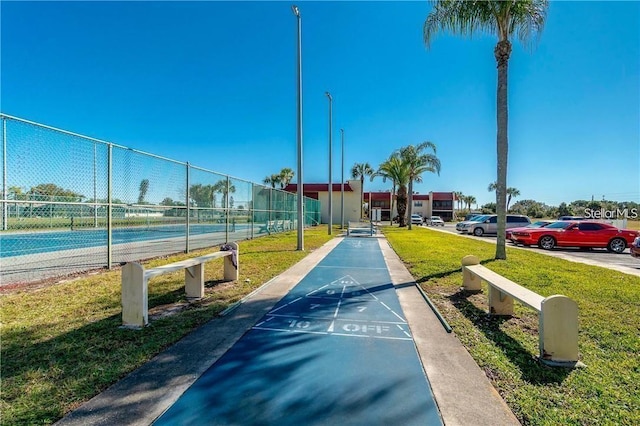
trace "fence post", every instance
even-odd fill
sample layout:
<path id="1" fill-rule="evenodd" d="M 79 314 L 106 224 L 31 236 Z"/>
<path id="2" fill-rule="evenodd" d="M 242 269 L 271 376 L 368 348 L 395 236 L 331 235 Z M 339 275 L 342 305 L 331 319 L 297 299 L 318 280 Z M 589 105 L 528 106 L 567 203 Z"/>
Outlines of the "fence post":
<path id="1" fill-rule="evenodd" d="M 186 164 L 186 206 L 186 222 L 185 245 L 185 252 L 188 253 L 190 252 L 190 202 L 191 201 L 190 194 L 190 165 L 188 161 Z"/>
<path id="2" fill-rule="evenodd" d="M 250 219 L 249 219 L 248 223 L 250 227 L 250 239 L 254 239 L 254 202 L 255 186 L 252 182 L 251 185 L 251 198 L 249 202 L 250 203 L 249 208 L 249 215 Z"/>
<path id="3" fill-rule="evenodd" d="M 93 173 L 93 177 L 94 209 L 93 208 L 94 214 L 94 228 L 98 228 L 98 213 L 97 190 L 97 142 L 94 142 Z"/>
<path id="4" fill-rule="evenodd" d="M 2 139 L 3 161 L 3 193 L 2 195 L 3 199 L 2 224 L 2 228 L 5 232 L 8 228 L 8 207 L 7 202 L 8 198 L 7 177 L 7 154 L 6 131 L 6 119 L 3 115 L 2 120 Z"/>
<path id="5" fill-rule="evenodd" d="M 107 169 L 107 268 L 111 270 L 112 264 L 112 234 L 113 222 L 112 217 L 113 213 L 112 196 L 112 144 L 108 144 Z"/>
<path id="6" fill-rule="evenodd" d="M 229 235 L 230 215 L 229 200 L 230 184 L 230 180 L 228 175 L 226 178 L 226 190 L 224 195 L 225 199 L 224 211 L 225 217 L 225 243 L 229 243 Z"/>

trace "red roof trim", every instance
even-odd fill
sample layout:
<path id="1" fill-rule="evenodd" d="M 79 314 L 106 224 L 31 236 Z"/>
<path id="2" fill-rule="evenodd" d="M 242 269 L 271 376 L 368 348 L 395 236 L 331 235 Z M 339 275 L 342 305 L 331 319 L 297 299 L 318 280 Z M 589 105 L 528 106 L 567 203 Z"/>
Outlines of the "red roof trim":
<path id="1" fill-rule="evenodd" d="M 329 192 L 329 187 L 328 183 L 321 184 L 313 183 L 304 183 L 303 188 L 304 192 Z M 284 189 L 284 191 L 293 192 L 293 193 L 297 192 L 297 184 L 288 184 Z M 341 191 L 341 183 L 332 183 L 332 192 Z M 353 190 L 348 183 L 344 183 L 344 191 L 349 192 L 353 192 Z"/>

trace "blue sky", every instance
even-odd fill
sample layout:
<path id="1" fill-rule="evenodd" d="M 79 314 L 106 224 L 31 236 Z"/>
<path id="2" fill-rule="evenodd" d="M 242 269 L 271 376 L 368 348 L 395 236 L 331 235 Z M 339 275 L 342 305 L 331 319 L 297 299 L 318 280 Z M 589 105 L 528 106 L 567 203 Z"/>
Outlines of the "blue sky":
<path id="1" fill-rule="evenodd" d="M 1 111 L 9 114 L 257 182 L 286 166 L 296 170 L 296 20 L 287 2 L 1 2 Z M 375 168 L 397 148 L 427 140 L 434 142 L 443 167 L 440 176 L 427 174 L 415 191 L 458 191 L 475 196 L 480 205 L 495 198 L 486 188 L 495 179 L 496 99 L 495 35 L 479 35 L 471 39 L 440 34 L 427 51 L 422 40 L 422 26 L 431 6 L 426 2 L 298 2 L 302 16 L 304 141 L 304 182 L 328 181 L 328 102 L 325 91 L 333 94 L 333 181 L 339 182 L 341 173 L 340 128 L 345 128 L 345 178 L 355 162 L 368 162 Z M 551 2 L 541 41 L 531 50 L 515 42 L 509 66 L 509 160 L 508 185 L 520 189 L 520 199 L 533 199 L 553 205 L 578 199 L 640 200 L 640 2 Z M 390 184 L 377 179 L 364 185 L 366 190 L 389 190 Z"/>

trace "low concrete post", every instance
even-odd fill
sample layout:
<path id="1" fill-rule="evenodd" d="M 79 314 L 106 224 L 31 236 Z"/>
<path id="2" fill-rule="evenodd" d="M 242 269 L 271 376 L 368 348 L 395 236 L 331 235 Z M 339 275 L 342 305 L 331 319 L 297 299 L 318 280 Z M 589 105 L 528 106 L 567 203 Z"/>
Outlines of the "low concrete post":
<path id="1" fill-rule="evenodd" d="M 147 280 L 144 275 L 144 268 L 140 264 L 133 262 L 129 262 L 124 265 L 122 269 L 121 286 L 122 314 L 123 326 L 137 328 L 146 326 L 148 323 L 148 289 Z"/>
<path id="2" fill-rule="evenodd" d="M 471 291 L 481 291 L 481 282 L 480 278 L 472 274 L 466 270 L 465 266 L 477 265 L 480 264 L 479 257 L 472 255 L 468 255 L 462 258 L 463 285 L 464 290 Z"/>
<path id="3" fill-rule="evenodd" d="M 227 244 L 233 247 L 233 255 L 224 257 L 224 279 L 230 281 L 239 279 L 239 262 L 240 256 L 238 243 L 231 242 Z M 235 258 L 235 266 L 234 263 L 234 256 Z"/>
<path id="4" fill-rule="evenodd" d="M 203 263 L 201 263 L 185 269 L 185 292 L 187 298 L 200 298 L 204 297 L 204 284 L 205 280 L 204 278 L 205 268 Z"/>
<path id="5" fill-rule="evenodd" d="M 493 315 L 504 315 L 509 316 L 513 315 L 514 309 L 514 302 L 513 297 L 500 291 L 500 290 L 496 288 L 489 284 L 488 293 L 489 313 Z"/>
<path id="6" fill-rule="evenodd" d="M 578 307 L 576 302 L 566 296 L 560 295 L 553 295 L 542 300 L 542 307 L 539 318 L 540 352 L 540 358 L 542 362 L 553 365 L 574 364 L 578 362 L 579 351 L 578 350 Z"/>

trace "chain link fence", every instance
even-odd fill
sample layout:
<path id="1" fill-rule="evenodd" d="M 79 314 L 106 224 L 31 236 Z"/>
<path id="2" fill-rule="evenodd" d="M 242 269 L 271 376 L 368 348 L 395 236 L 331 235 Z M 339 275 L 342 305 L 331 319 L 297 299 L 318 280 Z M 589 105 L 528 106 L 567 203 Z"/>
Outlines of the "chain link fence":
<path id="1" fill-rule="evenodd" d="M 2 182 L 0 232 L 0 285 L 37 281 L 115 265 L 204 248 L 231 241 L 238 241 L 290 230 L 297 229 L 297 195 L 225 175 L 184 163 L 10 116 L 0 114 L 2 126 Z M 316 200 L 304 198 L 305 227 L 318 224 L 320 217 L 320 203 Z"/>

